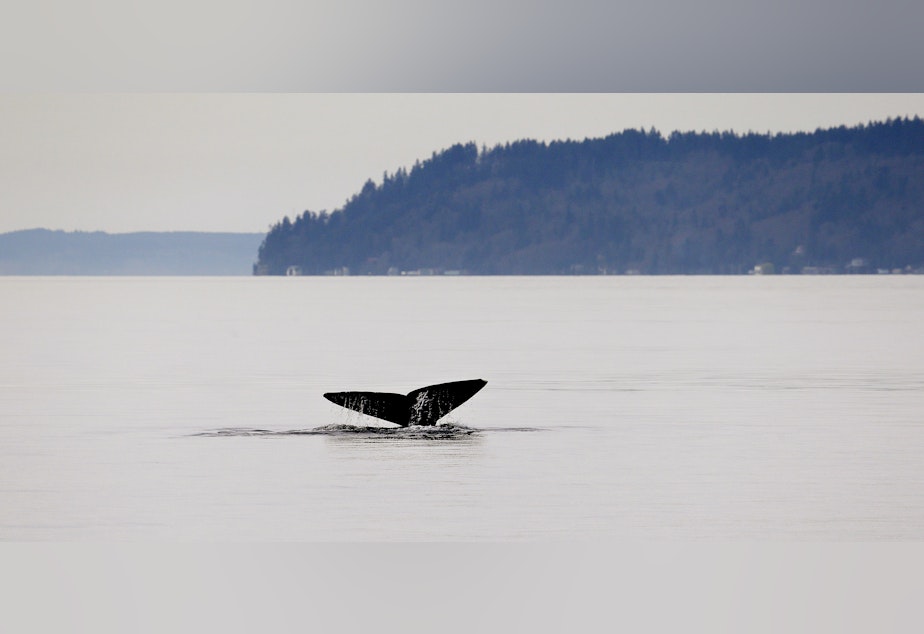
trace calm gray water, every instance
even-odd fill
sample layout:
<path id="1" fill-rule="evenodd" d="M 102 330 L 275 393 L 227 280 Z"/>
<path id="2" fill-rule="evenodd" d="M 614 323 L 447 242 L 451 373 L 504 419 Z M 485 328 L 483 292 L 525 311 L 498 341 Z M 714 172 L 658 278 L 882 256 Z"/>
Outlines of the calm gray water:
<path id="1" fill-rule="evenodd" d="M 861 277 L 291 278 L 0 278 L 0 540 L 557 540 L 636 537 L 674 539 L 921 539 L 924 528 L 924 276 Z M 322 392 L 351 389 L 405 392 L 427 384 L 469 378 L 487 379 L 487 387 L 448 417 L 450 425 L 435 433 L 366 430 L 375 422 L 326 402 Z"/>

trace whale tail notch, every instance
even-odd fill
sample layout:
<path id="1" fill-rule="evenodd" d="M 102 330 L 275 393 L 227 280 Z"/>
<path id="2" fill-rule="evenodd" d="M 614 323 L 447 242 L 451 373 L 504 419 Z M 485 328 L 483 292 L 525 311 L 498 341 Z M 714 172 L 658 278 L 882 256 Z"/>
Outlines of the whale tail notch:
<path id="1" fill-rule="evenodd" d="M 432 385 L 420 388 L 405 395 L 391 393 L 371 392 L 333 392 L 323 394 L 324 398 L 340 406 L 402 426 L 416 425 L 433 426 L 441 418 L 473 396 L 488 383 L 480 378 Z"/>

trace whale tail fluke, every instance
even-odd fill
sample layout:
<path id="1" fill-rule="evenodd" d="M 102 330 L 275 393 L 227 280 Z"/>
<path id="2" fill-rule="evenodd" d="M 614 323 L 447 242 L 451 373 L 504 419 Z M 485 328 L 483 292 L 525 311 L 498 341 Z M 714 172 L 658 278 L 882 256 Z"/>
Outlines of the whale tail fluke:
<path id="1" fill-rule="evenodd" d="M 484 387 L 487 382 L 481 379 L 476 379 L 431 385 L 417 389 L 405 395 L 391 393 L 371 392 L 331 392 L 323 395 L 326 399 L 340 406 L 402 426 L 415 425 L 435 425 L 438 420 L 460 405 L 468 400 Z"/>

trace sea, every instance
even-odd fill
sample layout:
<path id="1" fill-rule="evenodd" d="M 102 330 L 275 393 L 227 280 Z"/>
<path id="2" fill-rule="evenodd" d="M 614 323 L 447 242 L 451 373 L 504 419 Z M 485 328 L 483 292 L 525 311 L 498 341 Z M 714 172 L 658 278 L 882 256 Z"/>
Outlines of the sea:
<path id="1" fill-rule="evenodd" d="M 908 541 L 924 538 L 924 275 L 861 276 L 294 277 L 1 277 L 0 287 L 0 540 L 14 541 L 349 542 L 565 541 L 611 539 L 699 540 Z M 405 393 L 428 384 L 479 378 L 488 381 L 484 389 L 432 428 L 401 428 L 339 407 L 322 398 L 324 392 L 354 390 Z"/>

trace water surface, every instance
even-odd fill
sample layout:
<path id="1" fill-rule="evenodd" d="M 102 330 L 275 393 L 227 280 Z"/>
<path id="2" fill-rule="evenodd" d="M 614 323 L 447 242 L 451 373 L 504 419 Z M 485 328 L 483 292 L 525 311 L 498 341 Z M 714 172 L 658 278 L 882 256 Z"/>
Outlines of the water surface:
<path id="1" fill-rule="evenodd" d="M 530 540 L 642 537 L 674 539 L 920 539 L 924 532 L 924 293 L 924 276 L 836 277 L 322 278 L 0 278 L 0 343 L 0 540 Z M 443 428 L 399 430 L 332 405 L 321 394 L 348 389 L 406 392 L 428 383 L 483 377 L 489 385 L 451 415 Z"/>

